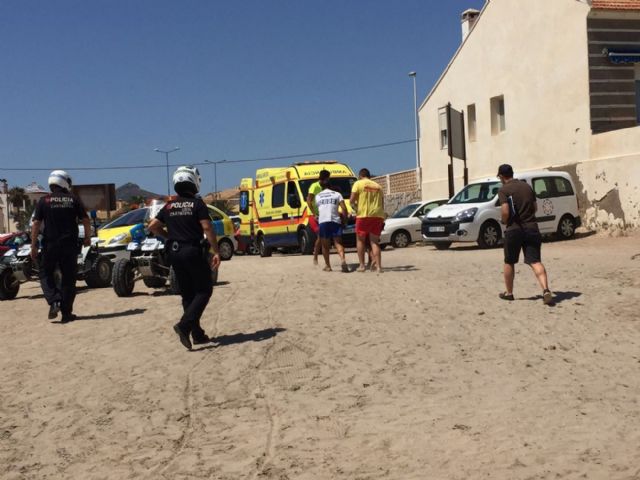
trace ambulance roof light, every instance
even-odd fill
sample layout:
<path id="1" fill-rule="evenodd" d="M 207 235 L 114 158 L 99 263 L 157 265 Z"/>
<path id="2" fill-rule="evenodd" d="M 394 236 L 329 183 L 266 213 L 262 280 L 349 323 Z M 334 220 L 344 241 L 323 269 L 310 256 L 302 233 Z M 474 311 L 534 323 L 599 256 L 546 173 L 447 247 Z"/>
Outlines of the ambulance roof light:
<path id="1" fill-rule="evenodd" d="M 325 161 L 310 161 L 294 163 L 294 166 L 317 165 L 318 164 L 334 164 L 338 163 L 337 161 L 333 160 L 327 160 Z"/>

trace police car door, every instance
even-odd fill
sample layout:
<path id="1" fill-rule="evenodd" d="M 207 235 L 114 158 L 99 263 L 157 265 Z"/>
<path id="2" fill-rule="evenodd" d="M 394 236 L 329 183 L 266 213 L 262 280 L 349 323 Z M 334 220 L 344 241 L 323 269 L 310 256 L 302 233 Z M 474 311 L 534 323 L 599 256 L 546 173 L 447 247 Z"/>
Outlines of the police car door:
<path id="1" fill-rule="evenodd" d="M 532 187 L 535 193 L 537 201 L 537 209 L 536 216 L 539 228 L 541 233 L 549 233 L 555 231 L 555 226 L 558 220 L 557 215 L 558 215 L 557 208 L 553 194 L 552 178 L 547 177 L 532 178 Z"/>

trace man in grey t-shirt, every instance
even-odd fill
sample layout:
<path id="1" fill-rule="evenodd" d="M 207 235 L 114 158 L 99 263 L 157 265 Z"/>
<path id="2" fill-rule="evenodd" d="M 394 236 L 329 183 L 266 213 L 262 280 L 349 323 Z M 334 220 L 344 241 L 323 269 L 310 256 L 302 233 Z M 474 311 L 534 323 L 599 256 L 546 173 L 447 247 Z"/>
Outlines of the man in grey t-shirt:
<path id="1" fill-rule="evenodd" d="M 513 289 L 515 274 L 514 266 L 519 260 L 520 251 L 523 250 L 525 263 L 531 267 L 543 291 L 543 302 L 549 305 L 552 301 L 552 295 L 549 289 L 546 270 L 541 261 L 541 237 L 535 215 L 537 207 L 535 194 L 530 186 L 525 182 L 513 178 L 513 169 L 509 164 L 504 164 L 499 167 L 498 176 L 503 185 L 498 193 L 501 209 L 501 217 L 502 223 L 507 225 L 504 240 L 504 278 L 506 291 L 499 294 L 500 298 L 506 300 L 514 300 Z"/>
<path id="2" fill-rule="evenodd" d="M 319 181 L 323 190 L 315 196 L 315 200 L 318 210 L 319 236 L 322 247 L 322 252 L 325 262 L 324 271 L 331 271 L 330 258 L 330 254 L 331 242 L 333 241 L 341 261 L 341 267 L 343 272 L 348 272 L 348 267 L 346 263 L 344 248 L 342 244 L 342 232 L 343 218 L 340 214 L 340 208 L 345 216 L 347 209 L 342 194 L 332 189 L 327 178 Z"/>

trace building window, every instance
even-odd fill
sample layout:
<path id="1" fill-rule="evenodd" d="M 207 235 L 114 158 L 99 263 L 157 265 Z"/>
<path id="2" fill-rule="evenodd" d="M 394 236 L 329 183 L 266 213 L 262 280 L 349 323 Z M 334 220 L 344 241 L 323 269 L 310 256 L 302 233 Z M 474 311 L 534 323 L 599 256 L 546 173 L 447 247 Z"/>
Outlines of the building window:
<path id="1" fill-rule="evenodd" d="M 471 104 L 467 106 L 468 138 L 470 142 L 476 141 L 476 108 L 475 104 Z"/>
<path id="2" fill-rule="evenodd" d="M 445 149 L 448 148 L 448 139 L 447 116 L 447 111 L 446 107 L 442 107 L 444 108 L 439 109 L 439 121 L 440 143 L 441 149 Z"/>
<path id="3" fill-rule="evenodd" d="M 502 132 L 506 130 L 505 113 L 504 96 L 501 95 L 490 99 L 491 119 L 491 129 L 492 135 L 497 135 Z"/>

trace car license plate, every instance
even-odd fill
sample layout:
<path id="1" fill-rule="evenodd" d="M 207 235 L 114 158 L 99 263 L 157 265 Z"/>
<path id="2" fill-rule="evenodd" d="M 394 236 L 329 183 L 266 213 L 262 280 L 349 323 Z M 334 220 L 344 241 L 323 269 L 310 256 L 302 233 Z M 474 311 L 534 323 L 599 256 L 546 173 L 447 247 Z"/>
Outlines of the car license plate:
<path id="1" fill-rule="evenodd" d="M 445 227 L 443 226 L 430 226 L 429 229 L 430 232 L 445 232 Z"/>

